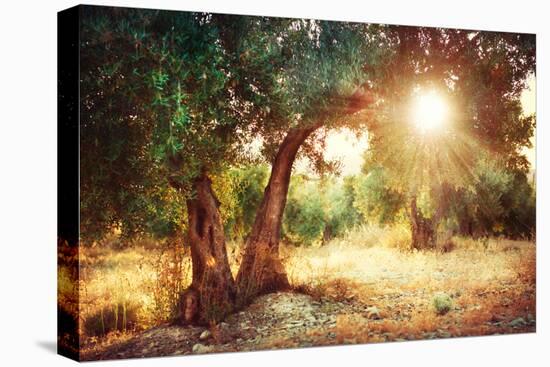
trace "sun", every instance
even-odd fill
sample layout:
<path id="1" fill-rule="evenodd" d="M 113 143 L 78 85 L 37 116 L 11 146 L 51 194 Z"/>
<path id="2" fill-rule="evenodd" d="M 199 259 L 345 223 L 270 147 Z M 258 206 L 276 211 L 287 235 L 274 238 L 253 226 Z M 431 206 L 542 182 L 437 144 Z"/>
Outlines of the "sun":
<path id="1" fill-rule="evenodd" d="M 440 130 L 446 123 L 448 119 L 449 111 L 448 105 L 444 98 L 435 92 L 420 93 L 414 100 L 412 106 L 412 121 L 416 128 L 422 133 L 431 133 Z"/>

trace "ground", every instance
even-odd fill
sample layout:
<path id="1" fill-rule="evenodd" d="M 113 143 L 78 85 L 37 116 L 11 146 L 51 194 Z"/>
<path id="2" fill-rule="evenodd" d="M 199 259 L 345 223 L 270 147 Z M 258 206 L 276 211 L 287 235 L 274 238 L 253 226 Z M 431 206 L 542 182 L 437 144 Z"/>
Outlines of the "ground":
<path id="1" fill-rule="evenodd" d="M 362 246 L 350 244 L 353 239 L 349 238 L 318 248 L 284 248 L 282 252 L 294 290 L 290 292 L 269 294 L 260 297 L 245 309 L 230 316 L 222 323 L 208 327 L 187 327 L 165 324 L 139 332 L 114 333 L 108 337 L 85 345 L 82 356 L 84 360 L 127 358 L 202 353 L 255 350 L 355 343 L 413 340 L 481 335 L 534 332 L 536 327 L 535 298 L 535 244 L 527 241 L 493 240 L 484 241 L 458 240 L 456 248 L 450 252 L 406 252 L 386 246 Z"/>

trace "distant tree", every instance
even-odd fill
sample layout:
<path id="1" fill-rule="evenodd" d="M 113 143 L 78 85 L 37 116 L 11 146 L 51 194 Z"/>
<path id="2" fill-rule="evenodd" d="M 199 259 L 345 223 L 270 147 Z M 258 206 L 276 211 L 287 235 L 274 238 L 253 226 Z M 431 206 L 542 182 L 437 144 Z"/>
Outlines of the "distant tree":
<path id="1" fill-rule="evenodd" d="M 366 220 L 373 220 L 379 224 L 390 224 L 395 222 L 399 212 L 405 207 L 405 198 L 403 194 L 396 189 L 391 187 L 385 171 L 382 167 L 372 167 L 362 174 L 357 176 L 355 184 L 355 193 L 354 206 L 362 215 Z"/>
<path id="2" fill-rule="evenodd" d="M 456 217 L 457 227 L 458 232 L 464 235 L 474 236 L 503 235 L 514 238 L 532 238 L 535 230 L 536 218 L 535 192 L 522 172 L 511 171 L 502 163 L 481 160 L 474 169 L 472 184 L 465 189 L 459 190 L 451 194 L 450 213 Z"/>
<path id="3" fill-rule="evenodd" d="M 292 243 L 297 245 L 302 244 L 308 245 L 313 243 L 322 239 L 324 228 L 325 230 L 327 215 L 324 203 L 326 194 L 324 189 L 320 187 L 318 180 L 312 180 L 304 175 L 294 175 L 291 180 L 287 203 L 285 207 L 284 215 L 282 225 L 283 236 Z"/>
<path id="4" fill-rule="evenodd" d="M 357 176 L 346 176 L 341 180 L 329 180 L 324 202 L 326 210 L 325 219 L 325 227 L 323 233 L 323 243 L 335 237 L 343 235 L 346 231 L 350 230 L 364 222 L 362 213 L 354 206 L 358 193 L 354 184 L 357 179 Z"/>
<path id="5" fill-rule="evenodd" d="M 243 240 L 249 232 L 254 221 L 255 214 L 261 202 L 263 195 L 263 191 L 267 182 L 269 171 L 267 165 L 249 165 L 251 166 L 233 167 L 226 171 L 221 175 L 214 178 L 214 190 L 219 193 L 219 198 L 222 203 L 221 212 L 224 224 L 226 235 L 233 240 Z"/>
<path id="6" fill-rule="evenodd" d="M 378 93 L 383 101 L 382 111 L 369 126 L 369 152 L 364 169 L 367 174 L 378 167 L 382 167 L 389 181 L 387 186 L 406 199 L 412 235 L 412 245 L 416 248 L 432 247 L 435 243 L 438 225 L 448 212 L 449 195 L 454 189 L 466 188 L 473 184 L 474 176 L 472 172 L 480 155 L 488 155 L 490 159 L 504 161 L 508 170 L 525 173 L 529 164 L 522 152 L 522 147 L 529 147 L 534 125 L 534 116 L 522 116 L 520 96 L 529 75 L 534 72 L 535 64 L 534 36 L 529 35 L 428 28 L 396 27 L 394 34 L 399 44 L 396 57 Z M 412 124 L 408 103 L 418 88 L 426 90 L 434 89 L 452 103 L 452 115 L 438 134 L 421 133 Z M 484 200 L 479 195 L 476 200 Z M 387 199 L 383 205 L 391 203 Z"/>
<path id="7" fill-rule="evenodd" d="M 320 177 L 311 177 L 305 174 L 298 174 L 291 177 L 288 198 L 284 213 L 282 225 L 282 237 L 296 245 L 309 245 L 315 243 L 324 244 L 333 238 L 342 235 L 362 222 L 361 213 L 354 207 L 355 193 L 353 185 L 354 176 L 346 176 L 343 180 L 330 176 Z"/>

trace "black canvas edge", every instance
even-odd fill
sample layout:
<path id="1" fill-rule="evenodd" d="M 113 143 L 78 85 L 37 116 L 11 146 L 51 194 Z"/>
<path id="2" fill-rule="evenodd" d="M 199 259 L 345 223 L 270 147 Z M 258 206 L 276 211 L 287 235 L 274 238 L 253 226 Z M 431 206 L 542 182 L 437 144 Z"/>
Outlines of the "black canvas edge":
<path id="1" fill-rule="evenodd" d="M 79 236 L 79 120 L 79 56 L 80 6 L 76 6 L 57 13 L 57 106 L 58 119 L 57 127 L 57 241 L 58 257 L 68 250 L 72 253 L 78 254 Z M 78 331 L 79 320 L 61 308 L 58 301 L 57 310 L 57 350 L 59 354 L 74 360 L 80 360 L 80 345 Z M 74 257 L 70 264 L 70 272 L 76 280 L 73 286 L 75 296 L 78 301 L 78 276 L 79 272 L 78 257 Z M 59 296 L 59 282 L 58 284 L 58 298 Z M 60 343 L 63 338 L 64 342 Z"/>

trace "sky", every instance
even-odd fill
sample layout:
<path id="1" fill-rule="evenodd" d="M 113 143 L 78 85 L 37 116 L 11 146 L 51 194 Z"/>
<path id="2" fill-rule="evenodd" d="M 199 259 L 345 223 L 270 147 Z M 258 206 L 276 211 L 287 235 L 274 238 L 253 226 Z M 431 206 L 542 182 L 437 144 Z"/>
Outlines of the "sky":
<path id="1" fill-rule="evenodd" d="M 359 139 L 353 133 L 346 129 L 342 129 L 329 132 L 327 138 L 327 143 L 325 153 L 325 158 L 330 160 L 339 159 L 342 164 L 342 168 L 341 172 L 343 176 L 357 174 L 360 172 L 362 161 L 362 154 L 368 147 L 368 135 L 366 132 Z M 528 79 L 527 88 L 522 94 L 521 99 L 523 109 L 526 116 L 536 112 L 536 81 L 534 75 Z M 302 158 L 296 162 L 296 172 L 313 174 L 309 168 L 309 160 Z M 535 145 L 535 135 L 532 139 L 533 148 L 527 149 L 523 149 L 534 170 L 535 167 L 535 160 L 536 156 Z"/>
<path id="2" fill-rule="evenodd" d="M 359 138 L 347 129 L 341 129 L 328 132 L 326 147 L 324 157 L 328 160 L 338 159 L 342 164 L 341 172 L 342 176 L 357 174 L 360 172 L 363 152 L 368 148 L 368 135 L 366 132 Z M 303 173 L 313 173 L 308 169 L 309 161 L 304 158 L 297 161 L 296 170 Z"/>

